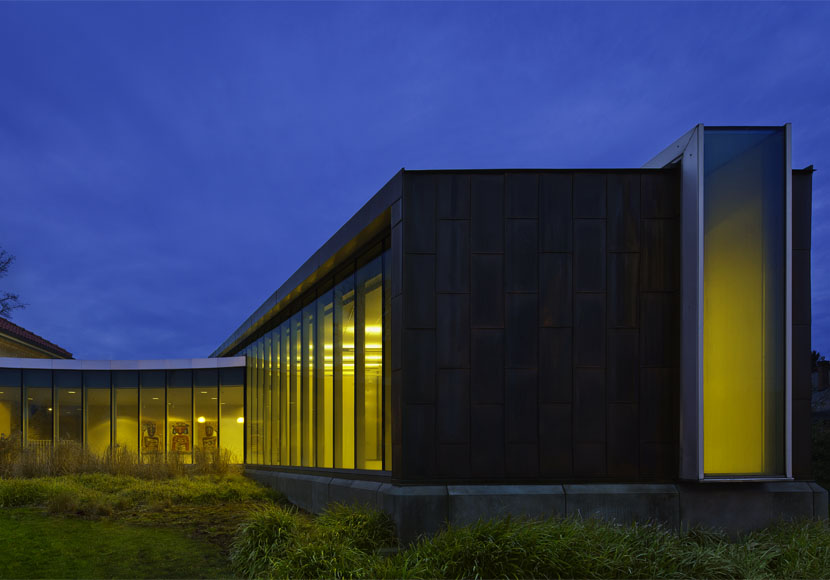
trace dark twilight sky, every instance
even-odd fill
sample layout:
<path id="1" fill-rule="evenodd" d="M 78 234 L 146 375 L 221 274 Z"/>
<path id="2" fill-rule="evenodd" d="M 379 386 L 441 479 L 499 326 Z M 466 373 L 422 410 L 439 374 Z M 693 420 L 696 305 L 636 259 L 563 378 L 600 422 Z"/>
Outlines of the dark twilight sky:
<path id="1" fill-rule="evenodd" d="M 793 125 L 793 167 L 815 166 L 813 198 L 813 347 L 830 355 L 830 221 L 830 4 L 826 3 L 195 3 L 33 3 L 1 2 L 0 7 L 0 246 L 18 257 L 9 276 L 0 280 L 0 289 L 17 291 L 29 307 L 15 312 L 13 320 L 85 359 L 206 357 L 401 167 L 409 169 L 515 167 L 638 167 L 694 125 Z"/>

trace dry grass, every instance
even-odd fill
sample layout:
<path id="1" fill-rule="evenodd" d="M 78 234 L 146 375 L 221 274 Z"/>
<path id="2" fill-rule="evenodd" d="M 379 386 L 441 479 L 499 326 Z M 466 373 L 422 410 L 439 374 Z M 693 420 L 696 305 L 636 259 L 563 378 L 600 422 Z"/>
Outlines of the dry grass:
<path id="1" fill-rule="evenodd" d="M 74 474 L 99 473 L 130 476 L 145 479 L 165 479 L 186 475 L 223 475 L 240 472 L 240 466 L 234 465 L 229 450 L 220 450 L 212 452 L 196 451 L 193 464 L 185 463 L 184 456 L 175 453 L 147 455 L 141 458 L 136 451 L 123 447 L 118 447 L 102 455 L 92 453 L 82 445 L 72 442 L 62 442 L 49 449 L 22 448 L 18 439 L 0 440 L 0 478 L 28 478 Z"/>

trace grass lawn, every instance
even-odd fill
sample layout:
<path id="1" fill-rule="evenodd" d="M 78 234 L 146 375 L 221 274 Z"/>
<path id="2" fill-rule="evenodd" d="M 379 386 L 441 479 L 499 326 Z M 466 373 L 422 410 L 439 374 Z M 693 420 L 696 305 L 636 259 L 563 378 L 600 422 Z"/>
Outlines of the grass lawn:
<path id="1" fill-rule="evenodd" d="M 212 542 L 193 537 L 185 531 L 167 527 L 157 527 L 104 519 L 91 520 L 74 517 L 48 515 L 42 508 L 13 508 L 0 510 L 0 536 L 3 540 L 0 555 L 0 578 L 234 578 L 225 552 Z"/>

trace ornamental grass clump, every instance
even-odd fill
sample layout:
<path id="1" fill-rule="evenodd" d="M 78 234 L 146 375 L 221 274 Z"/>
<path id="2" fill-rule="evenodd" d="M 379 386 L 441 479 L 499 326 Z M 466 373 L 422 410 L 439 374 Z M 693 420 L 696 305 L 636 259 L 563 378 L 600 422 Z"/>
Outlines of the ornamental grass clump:
<path id="1" fill-rule="evenodd" d="M 247 521 L 240 525 L 231 547 L 231 561 L 236 572 L 247 578 L 257 578 L 270 575 L 276 561 L 286 556 L 288 550 L 301 541 L 301 536 L 307 535 L 306 524 L 295 509 L 276 506 L 270 506 L 251 512 Z"/>
<path id="2" fill-rule="evenodd" d="M 347 544 L 360 551 L 367 553 L 372 553 L 382 548 L 397 546 L 397 541 L 394 524 L 388 515 L 380 511 L 363 506 L 351 506 L 335 503 L 329 505 L 326 509 L 314 522 L 317 534 L 328 543 L 335 544 Z"/>

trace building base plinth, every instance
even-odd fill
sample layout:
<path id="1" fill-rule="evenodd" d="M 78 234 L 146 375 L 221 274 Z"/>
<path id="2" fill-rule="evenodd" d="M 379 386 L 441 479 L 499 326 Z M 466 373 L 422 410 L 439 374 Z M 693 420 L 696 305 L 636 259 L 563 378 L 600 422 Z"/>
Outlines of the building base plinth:
<path id="1" fill-rule="evenodd" d="M 245 475 L 284 494 L 287 499 L 302 509 L 314 513 L 321 513 L 329 503 L 360 504 L 384 511 L 392 517 L 402 542 L 412 541 L 420 535 L 436 533 L 448 525 L 458 526 L 470 524 L 479 520 L 511 516 L 537 518 L 578 516 L 624 523 L 657 521 L 673 529 L 685 529 L 696 526 L 720 529 L 733 535 L 761 528 L 783 520 L 828 518 L 828 492 L 811 482 L 631 484 L 497 485 L 403 485 L 302 474 L 247 467 Z"/>

